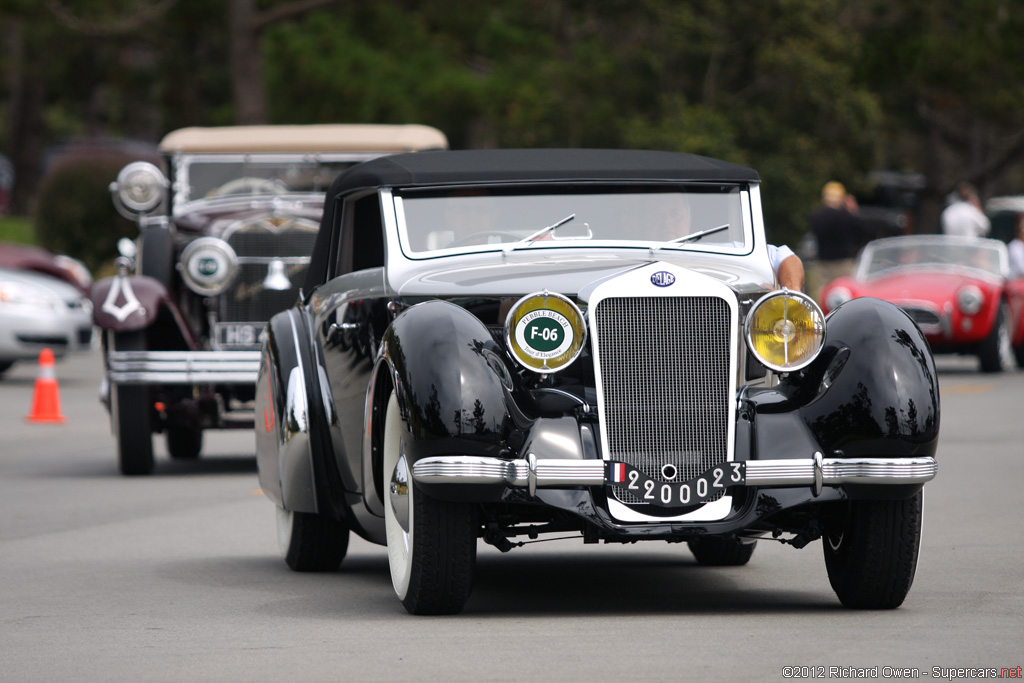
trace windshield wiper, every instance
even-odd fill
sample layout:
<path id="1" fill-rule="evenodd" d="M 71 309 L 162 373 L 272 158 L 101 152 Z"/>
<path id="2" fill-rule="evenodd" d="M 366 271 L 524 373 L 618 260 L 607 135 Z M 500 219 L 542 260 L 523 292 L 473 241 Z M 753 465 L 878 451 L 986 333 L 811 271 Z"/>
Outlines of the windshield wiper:
<path id="1" fill-rule="evenodd" d="M 505 253 L 507 253 L 528 245 L 561 226 L 575 219 L 577 214 L 573 213 L 553 224 L 543 228 L 531 234 L 510 246 L 505 248 Z M 588 225 L 588 235 L 585 239 L 589 238 L 591 235 Z"/>
<path id="2" fill-rule="evenodd" d="M 681 244 L 700 239 L 705 236 L 719 232 L 727 229 L 731 226 L 728 224 L 724 224 L 724 225 L 690 234 L 683 237 L 672 240 L 668 243 L 677 243 Z"/>
<path id="3" fill-rule="evenodd" d="M 657 246 L 651 248 L 650 253 L 652 254 L 658 250 L 666 248 L 676 244 L 681 244 L 699 239 L 710 234 L 716 233 L 729 228 L 729 223 L 710 229 L 689 234 L 682 237 L 667 241 Z"/>

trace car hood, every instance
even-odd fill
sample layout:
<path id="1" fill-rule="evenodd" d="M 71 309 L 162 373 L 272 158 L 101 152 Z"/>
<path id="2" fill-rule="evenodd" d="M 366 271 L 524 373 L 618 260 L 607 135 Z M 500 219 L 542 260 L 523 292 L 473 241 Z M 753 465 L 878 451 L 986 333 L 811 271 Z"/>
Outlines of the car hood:
<path id="1" fill-rule="evenodd" d="M 24 287 L 29 287 L 45 291 L 58 297 L 66 303 L 74 303 L 84 298 L 82 292 L 72 285 L 52 277 L 28 271 L 5 268 L 0 268 L 0 282 L 12 282 Z"/>
<path id="2" fill-rule="evenodd" d="M 720 256 L 704 258 L 690 254 L 685 258 L 674 258 L 666 254 L 639 257 L 594 253 L 584 254 L 554 254 L 547 256 L 531 255 L 527 260 L 513 253 L 505 261 L 495 262 L 493 258 L 465 259 L 454 265 L 451 259 L 435 259 L 406 274 L 401 282 L 392 281 L 391 286 L 404 296 L 518 296 L 545 290 L 587 299 L 590 291 L 599 283 L 633 269 L 657 262 L 663 262 L 684 267 L 724 283 L 738 290 L 750 288 L 762 289 L 770 286 L 763 275 L 736 263 L 723 264 Z"/>
<path id="3" fill-rule="evenodd" d="M 1000 289 L 1001 284 L 992 279 L 971 277 L 964 271 L 930 271 L 923 270 L 911 273 L 902 273 L 867 281 L 861 283 L 862 294 L 894 302 L 919 300 L 924 301 L 944 302 L 954 300 L 959 289 L 968 284 L 973 284 L 987 291 Z"/>

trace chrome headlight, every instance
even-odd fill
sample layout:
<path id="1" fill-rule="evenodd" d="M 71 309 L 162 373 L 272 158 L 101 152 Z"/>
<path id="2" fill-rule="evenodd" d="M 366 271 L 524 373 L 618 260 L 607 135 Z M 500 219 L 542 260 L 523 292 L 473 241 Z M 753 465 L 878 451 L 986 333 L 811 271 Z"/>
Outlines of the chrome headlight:
<path id="1" fill-rule="evenodd" d="M 168 181 L 160 170 L 151 163 L 139 161 L 128 164 L 120 171 L 115 182 L 111 184 L 110 189 L 114 192 L 116 197 L 125 208 L 135 213 L 145 213 L 151 211 L 159 205 L 163 197 L 164 191 L 168 186 Z"/>
<path id="2" fill-rule="evenodd" d="M 586 338 L 586 328 L 582 313 L 574 303 L 562 295 L 544 292 L 527 295 L 515 303 L 509 313 L 505 325 L 505 336 L 507 345 L 515 359 L 526 368 L 541 373 L 554 372 L 563 369 L 572 363 L 582 351 Z"/>
<path id="3" fill-rule="evenodd" d="M 226 290 L 237 274 L 238 262 L 235 252 L 227 242 L 213 237 L 204 237 L 191 242 L 184 250 L 178 267 L 187 286 L 195 292 L 202 295 L 215 296 Z"/>
<path id="4" fill-rule="evenodd" d="M 852 299 L 852 292 L 848 289 L 844 287 L 837 287 L 829 291 L 824 300 L 825 306 L 830 311 L 834 310 L 840 305 Z"/>
<path id="5" fill-rule="evenodd" d="M 821 310 L 811 298 L 800 292 L 781 290 L 766 294 L 754 304 L 746 320 L 746 339 L 748 347 L 757 359 L 768 368 L 778 372 L 789 372 L 799 370 L 812 362 L 820 351 L 824 340 L 825 324 Z"/>
<path id="6" fill-rule="evenodd" d="M 980 311 L 984 302 L 984 295 L 980 288 L 974 285 L 966 285 L 958 290 L 956 297 L 959 310 L 966 315 L 975 315 Z"/>

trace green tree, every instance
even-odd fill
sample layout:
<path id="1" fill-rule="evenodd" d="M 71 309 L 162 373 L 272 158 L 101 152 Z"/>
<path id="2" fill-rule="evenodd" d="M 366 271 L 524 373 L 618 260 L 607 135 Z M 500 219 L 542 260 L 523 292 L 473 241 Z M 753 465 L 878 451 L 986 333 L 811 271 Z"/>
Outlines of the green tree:
<path id="1" fill-rule="evenodd" d="M 858 5 L 857 25 L 864 36 L 862 57 L 856 62 L 859 80 L 876 91 L 886 113 L 884 161 L 889 167 L 924 171 L 928 180 L 918 229 L 929 233 L 938 230 L 938 215 L 945 197 L 960 179 L 978 184 L 983 195 L 1021 191 L 1021 160 L 1024 155 L 1024 51 L 1020 38 L 1024 33 L 1024 4 L 1010 0 L 907 0 L 898 4 L 877 0 L 862 0 Z"/>

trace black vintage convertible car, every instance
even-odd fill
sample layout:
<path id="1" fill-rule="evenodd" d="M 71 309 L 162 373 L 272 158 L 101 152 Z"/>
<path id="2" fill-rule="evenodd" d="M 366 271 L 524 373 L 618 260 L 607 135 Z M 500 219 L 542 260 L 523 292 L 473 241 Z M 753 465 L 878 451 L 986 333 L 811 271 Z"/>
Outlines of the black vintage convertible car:
<path id="1" fill-rule="evenodd" d="M 821 539 L 830 581 L 843 605 L 891 609 L 903 603 L 915 574 L 920 540 L 923 484 L 935 476 L 940 400 L 933 361 L 922 333 L 902 310 L 878 299 L 853 299 L 825 317 L 810 297 L 777 286 L 761 215 L 759 176 L 751 169 L 708 158 L 671 152 L 581 150 L 430 151 L 369 160 L 342 173 L 330 188 L 306 281 L 295 306 L 271 318 L 263 341 L 257 385 L 256 436 L 260 483 L 278 509 L 278 535 L 287 565 L 298 571 L 336 570 L 346 554 L 350 531 L 387 548 L 394 588 L 408 612 L 426 614 L 459 612 L 471 593 L 477 544 L 481 540 L 507 552 L 526 540 L 577 533 L 583 542 L 685 541 L 702 565 L 741 565 L 748 561 L 758 539 L 775 539 L 799 548 Z"/>

